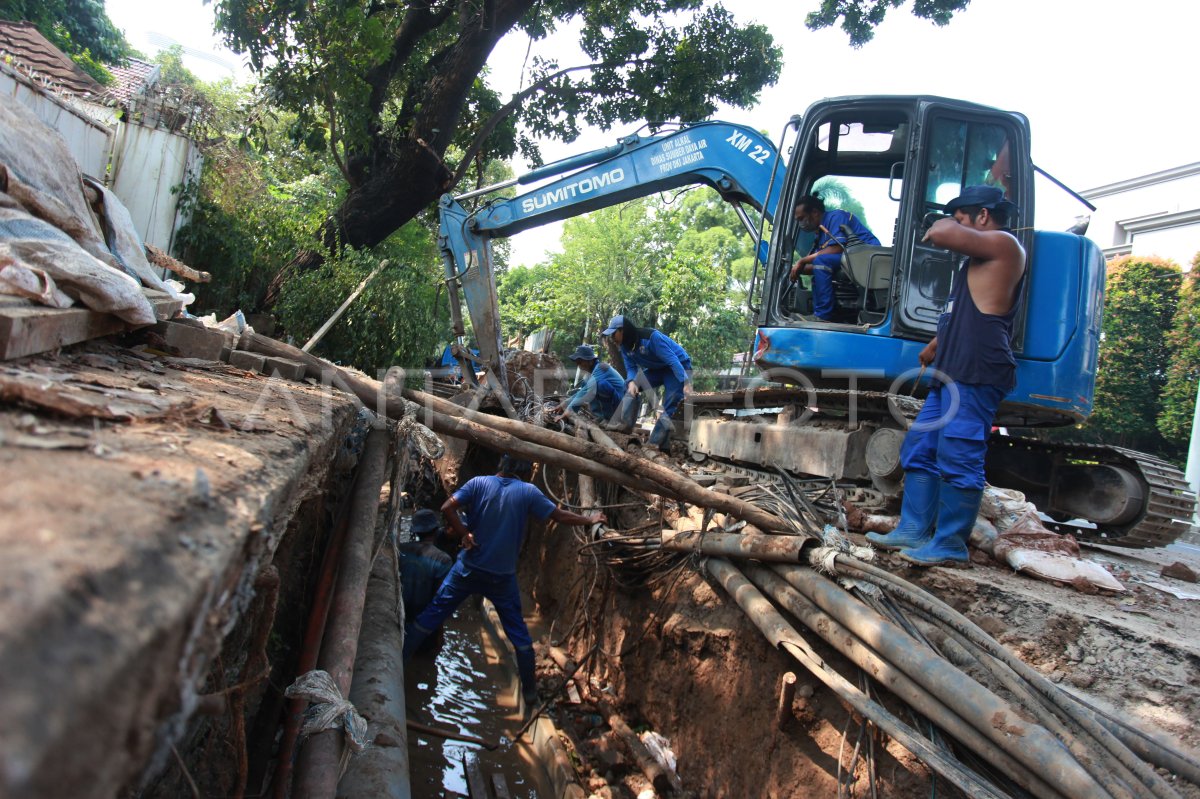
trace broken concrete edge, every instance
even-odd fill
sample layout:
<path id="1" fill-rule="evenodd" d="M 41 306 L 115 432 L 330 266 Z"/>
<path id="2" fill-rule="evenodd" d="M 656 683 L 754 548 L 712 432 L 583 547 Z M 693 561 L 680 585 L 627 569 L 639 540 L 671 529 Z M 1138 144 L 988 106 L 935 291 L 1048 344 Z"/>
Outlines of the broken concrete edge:
<path id="1" fill-rule="evenodd" d="M 181 506 L 183 522 L 171 522 L 171 531 L 216 545 L 186 564 L 156 544 L 132 550 L 129 558 L 87 579 L 92 598 L 81 604 L 73 594 L 65 606 L 50 607 L 9 643 L 19 651 L 4 660 L 15 707 L 5 744 L 0 750 L 0 794 L 13 797 L 60 795 L 110 797 L 123 788 L 146 783 L 168 763 L 173 747 L 185 738 L 214 656 L 253 603 L 255 579 L 272 557 L 302 502 L 319 491 L 354 415 L 355 406 L 346 400 L 333 416 L 327 436 L 297 437 L 292 453 L 297 467 L 271 481 L 247 481 L 223 507 Z M 38 670 L 39 653 L 74 651 L 65 641 L 81 641 L 80 624 L 94 635 L 109 635 L 105 658 L 79 659 L 63 654 L 70 663 L 47 662 Z M 107 604 L 124 603 L 132 621 L 122 632 L 90 618 Z M 171 585 L 172 603 L 141 587 L 147 575 L 159 575 Z M 41 704 L 52 695 L 61 703 L 55 712 Z"/>
<path id="2" fill-rule="evenodd" d="M 354 422 L 354 417 L 348 417 L 340 435 L 336 426 L 322 449 L 309 451 L 308 468 L 299 471 L 272 496 L 264 497 L 261 520 L 247 527 L 249 533 L 261 524 L 266 532 L 256 553 L 252 551 L 240 570 L 228 575 L 223 587 L 214 581 L 195 614 L 180 664 L 180 698 L 178 710 L 161 724 L 156 734 L 157 746 L 142 773 L 140 784 L 144 787 L 163 769 L 174 745 L 183 739 L 197 708 L 201 687 L 211 667 L 212 656 L 220 651 L 222 643 L 250 607 L 255 596 L 254 583 L 262 569 L 272 562 L 277 548 L 301 504 L 318 490 L 333 467 L 336 453 Z M 214 623 L 223 616 L 223 623 Z"/>
<path id="3" fill-rule="evenodd" d="M 544 714 L 530 727 L 531 742 L 527 744 L 522 740 L 515 743 L 530 747 L 545 776 L 552 786 L 554 796 L 569 799 L 584 799 L 587 795 L 576 779 L 570 759 L 559 737 L 558 731 L 553 721 Z M 509 659 L 505 661 L 506 669 L 511 675 L 509 690 L 516 696 L 522 717 L 526 718 L 531 709 L 525 707 L 517 676 L 511 665 L 515 656 L 515 651 L 506 636 L 502 632 L 502 626 L 497 612 L 491 602 L 485 599 L 481 603 L 485 630 L 490 637 L 499 642 Z"/>

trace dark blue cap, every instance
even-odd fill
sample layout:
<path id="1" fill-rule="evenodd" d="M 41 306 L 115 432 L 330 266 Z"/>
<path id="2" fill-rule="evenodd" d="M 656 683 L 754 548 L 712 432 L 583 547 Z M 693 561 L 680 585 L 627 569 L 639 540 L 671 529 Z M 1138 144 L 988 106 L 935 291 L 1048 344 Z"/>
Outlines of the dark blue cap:
<path id="1" fill-rule="evenodd" d="M 425 533 L 429 533 L 438 530 L 440 526 L 438 518 L 434 511 L 427 509 L 419 509 L 413 513 L 411 523 L 411 529 L 413 533 L 419 535 Z"/>
<path id="2" fill-rule="evenodd" d="M 990 209 L 1005 209 L 1010 215 L 1016 211 L 1016 205 L 1004 198 L 1004 190 L 998 187 L 983 185 L 976 185 L 965 188 L 961 195 L 947 203 L 945 207 L 946 213 L 952 214 L 958 209 L 968 207 L 976 207 Z"/>
<path id="3" fill-rule="evenodd" d="M 590 361 L 597 360 L 597 356 L 594 350 L 591 346 L 584 344 L 580 344 L 569 357 L 569 360 L 576 361 L 581 361 L 585 360 Z"/>
<path id="4" fill-rule="evenodd" d="M 609 336 L 623 327 L 625 323 L 625 319 L 623 315 L 616 315 L 611 318 L 607 328 L 602 331 L 602 336 Z"/>

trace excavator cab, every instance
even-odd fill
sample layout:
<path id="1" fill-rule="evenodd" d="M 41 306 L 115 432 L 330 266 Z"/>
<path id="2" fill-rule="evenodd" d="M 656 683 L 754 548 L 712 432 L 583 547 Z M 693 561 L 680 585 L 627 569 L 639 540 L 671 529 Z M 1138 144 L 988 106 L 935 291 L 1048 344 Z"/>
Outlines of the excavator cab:
<path id="1" fill-rule="evenodd" d="M 757 361 L 766 368 L 799 370 L 819 383 L 822 372 L 861 363 L 866 381 L 883 390 L 916 361 L 916 353 L 932 335 L 949 295 L 958 256 L 921 241 L 929 225 L 944 213 L 945 205 L 969 185 L 988 184 L 1002 187 L 1019 209 L 1012 227 L 1028 251 L 1032 249 L 1033 169 L 1029 151 L 1029 128 L 1024 116 L 964 102 L 932 97 L 850 97 L 819 101 L 808 110 L 798 128 L 792 147 L 758 309 L 760 332 Z M 827 231 L 843 248 L 840 268 L 834 274 L 834 311 L 829 321 L 813 318 L 813 286 L 808 278 L 791 281 L 790 265 L 813 249 L 815 234 L 803 231 L 791 213 L 799 197 L 819 195 L 828 211 L 839 210 L 855 215 L 879 240 L 879 245 L 860 243 L 846 230 Z M 1024 317 L 1017 320 L 1016 350 L 1020 352 L 1024 329 Z"/>

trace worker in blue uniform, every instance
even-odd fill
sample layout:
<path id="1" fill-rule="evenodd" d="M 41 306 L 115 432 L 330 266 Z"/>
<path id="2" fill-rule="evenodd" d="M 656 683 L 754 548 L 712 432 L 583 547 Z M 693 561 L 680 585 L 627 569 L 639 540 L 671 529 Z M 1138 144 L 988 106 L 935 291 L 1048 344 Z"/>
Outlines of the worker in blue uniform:
<path id="1" fill-rule="evenodd" d="M 692 363 L 688 352 L 671 338 L 653 328 L 639 328 L 625 315 L 614 315 L 603 333 L 619 345 L 626 369 L 626 388 L 619 412 L 618 428 L 627 431 L 632 430 L 640 407 L 642 389 L 664 388 L 662 412 L 649 437 L 648 444 L 668 453 L 673 426 L 672 416 L 691 389 Z"/>
<path id="2" fill-rule="evenodd" d="M 420 508 L 412 516 L 410 529 L 415 539 L 399 545 L 399 568 L 402 595 L 406 618 L 414 619 L 422 613 L 436 594 L 449 572 L 454 561 L 452 557 L 435 545 L 434 540 L 441 528 L 435 511 Z"/>
<path id="3" fill-rule="evenodd" d="M 580 344 L 569 357 L 587 376 L 583 384 L 571 397 L 564 407 L 562 413 L 574 412 L 583 407 L 587 407 L 595 417 L 604 420 L 612 419 L 616 415 L 625 390 L 624 378 L 611 365 L 600 361 L 594 349 L 590 345 Z"/>
<path id="4" fill-rule="evenodd" d="M 820 321 L 834 321 L 835 302 L 834 277 L 841 266 L 842 255 L 848 240 L 852 238 L 863 244 L 879 246 L 879 240 L 854 214 L 841 210 L 828 210 L 819 195 L 804 195 L 797 200 L 793 214 L 801 231 L 814 233 L 815 237 L 809 253 L 796 261 L 791 268 L 791 280 L 795 281 L 802 274 L 812 274 L 814 314 Z M 843 230 L 843 225 L 849 230 L 849 234 Z"/>
<path id="5" fill-rule="evenodd" d="M 469 596 L 481 595 L 490 600 L 498 613 L 504 631 L 515 650 L 523 696 L 528 706 L 537 699 L 534 655 L 531 637 L 522 616 L 520 593 L 516 575 L 517 559 L 530 516 L 541 520 L 552 519 L 560 524 L 584 526 L 606 521 L 604 514 L 598 512 L 586 516 L 558 508 L 528 481 L 532 473 L 532 463 L 505 454 L 496 475 L 473 477 L 440 506 L 451 533 L 461 540 L 463 549 L 430 604 L 408 627 L 402 655 L 407 660 L 430 634 Z M 466 513 L 466 521 L 460 515 L 460 510 Z"/>
<path id="6" fill-rule="evenodd" d="M 1008 227 L 1017 210 L 999 187 L 971 185 L 945 207 L 952 216 L 932 224 L 923 240 L 966 256 L 956 272 L 949 301 L 938 323 L 937 334 L 918 356 L 922 365 L 933 364 L 935 377 L 926 401 L 902 444 L 901 461 L 905 474 L 901 520 L 896 530 L 885 535 L 869 533 L 866 538 L 880 547 L 900 550 L 901 557 L 920 566 L 968 562 L 967 542 L 975 521 L 985 485 L 984 468 L 987 443 L 999 403 L 1015 386 L 1015 363 L 1011 347 L 1013 322 L 1019 307 L 1025 275 L 1026 253 Z"/>

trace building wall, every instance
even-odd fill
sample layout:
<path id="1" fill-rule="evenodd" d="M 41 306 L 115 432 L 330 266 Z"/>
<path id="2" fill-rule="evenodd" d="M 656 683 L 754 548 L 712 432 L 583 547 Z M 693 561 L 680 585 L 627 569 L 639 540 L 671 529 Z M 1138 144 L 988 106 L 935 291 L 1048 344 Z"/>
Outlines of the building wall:
<path id="1" fill-rule="evenodd" d="M 49 92 L 40 89 L 35 83 L 19 76 L 7 68 L 0 68 L 0 95 L 16 101 L 30 109 L 45 123 L 58 131 L 63 138 L 83 173 L 102 181 L 105 176 L 114 133 L 111 129 L 89 118 L 64 100 Z"/>
<path id="2" fill-rule="evenodd" d="M 1198 162 L 1082 191 L 1082 195 L 1097 206 L 1087 234 L 1110 256 L 1131 254 L 1169 258 L 1187 269 L 1200 248 L 1200 162 Z"/>

